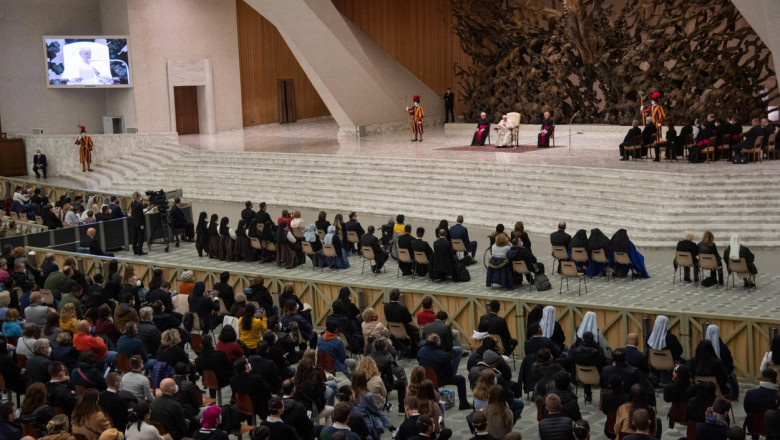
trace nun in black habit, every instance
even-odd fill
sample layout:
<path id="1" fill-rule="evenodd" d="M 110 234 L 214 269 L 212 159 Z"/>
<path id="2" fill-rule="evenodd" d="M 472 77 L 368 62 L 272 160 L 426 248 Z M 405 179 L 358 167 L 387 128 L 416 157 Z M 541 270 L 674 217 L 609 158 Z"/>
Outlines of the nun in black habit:
<path id="1" fill-rule="evenodd" d="M 643 255 L 638 252 L 634 244 L 630 240 L 625 229 L 619 229 L 612 237 L 610 241 L 609 248 L 610 254 L 617 252 L 622 252 L 627 253 L 631 262 L 631 269 L 636 276 L 643 278 L 650 278 L 646 269 Z M 613 261 L 612 266 L 616 273 L 626 275 L 629 269 L 623 265 L 619 265 Z"/>

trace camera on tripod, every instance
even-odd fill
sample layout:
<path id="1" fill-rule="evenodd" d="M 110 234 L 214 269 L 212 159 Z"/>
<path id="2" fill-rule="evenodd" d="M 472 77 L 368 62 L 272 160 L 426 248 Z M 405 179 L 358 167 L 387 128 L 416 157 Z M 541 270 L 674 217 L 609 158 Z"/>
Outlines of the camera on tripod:
<path id="1" fill-rule="evenodd" d="M 162 190 L 156 191 L 146 191 L 145 193 L 148 198 L 150 207 L 151 206 L 157 207 L 159 213 L 166 213 L 170 206 L 167 197 L 166 192 Z"/>

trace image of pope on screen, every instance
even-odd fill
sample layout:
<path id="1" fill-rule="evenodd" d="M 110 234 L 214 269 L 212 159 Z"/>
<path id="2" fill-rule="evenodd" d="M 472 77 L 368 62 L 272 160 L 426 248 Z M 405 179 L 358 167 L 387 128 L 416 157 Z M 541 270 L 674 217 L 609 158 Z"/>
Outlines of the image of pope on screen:
<path id="1" fill-rule="evenodd" d="M 83 39 L 47 38 L 45 41 L 48 60 L 48 72 L 49 86 L 93 86 L 104 87 L 129 85 L 129 68 L 127 60 L 127 39 Z"/>

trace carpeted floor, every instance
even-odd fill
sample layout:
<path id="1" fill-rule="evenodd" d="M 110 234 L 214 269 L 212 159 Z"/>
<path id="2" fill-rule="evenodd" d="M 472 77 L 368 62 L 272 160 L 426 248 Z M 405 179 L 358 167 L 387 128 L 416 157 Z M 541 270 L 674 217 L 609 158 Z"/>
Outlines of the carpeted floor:
<path id="1" fill-rule="evenodd" d="M 439 148 L 435 150 L 463 151 L 484 152 L 488 151 L 493 152 L 519 153 L 523 153 L 535 151 L 540 151 L 564 147 L 561 145 L 551 146 L 546 149 L 541 149 L 534 145 L 520 145 L 516 147 L 512 146 L 502 147 L 498 147 L 494 145 L 476 146 L 462 146 Z"/>

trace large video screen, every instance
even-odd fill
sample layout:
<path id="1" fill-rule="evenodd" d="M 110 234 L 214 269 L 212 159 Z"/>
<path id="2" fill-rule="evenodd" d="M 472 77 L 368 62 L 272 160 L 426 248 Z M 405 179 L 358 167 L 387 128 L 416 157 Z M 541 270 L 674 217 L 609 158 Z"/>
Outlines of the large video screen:
<path id="1" fill-rule="evenodd" d="M 127 36 L 44 36 L 43 40 L 47 66 L 47 86 L 54 88 L 95 88 L 132 87 L 131 74 Z"/>

